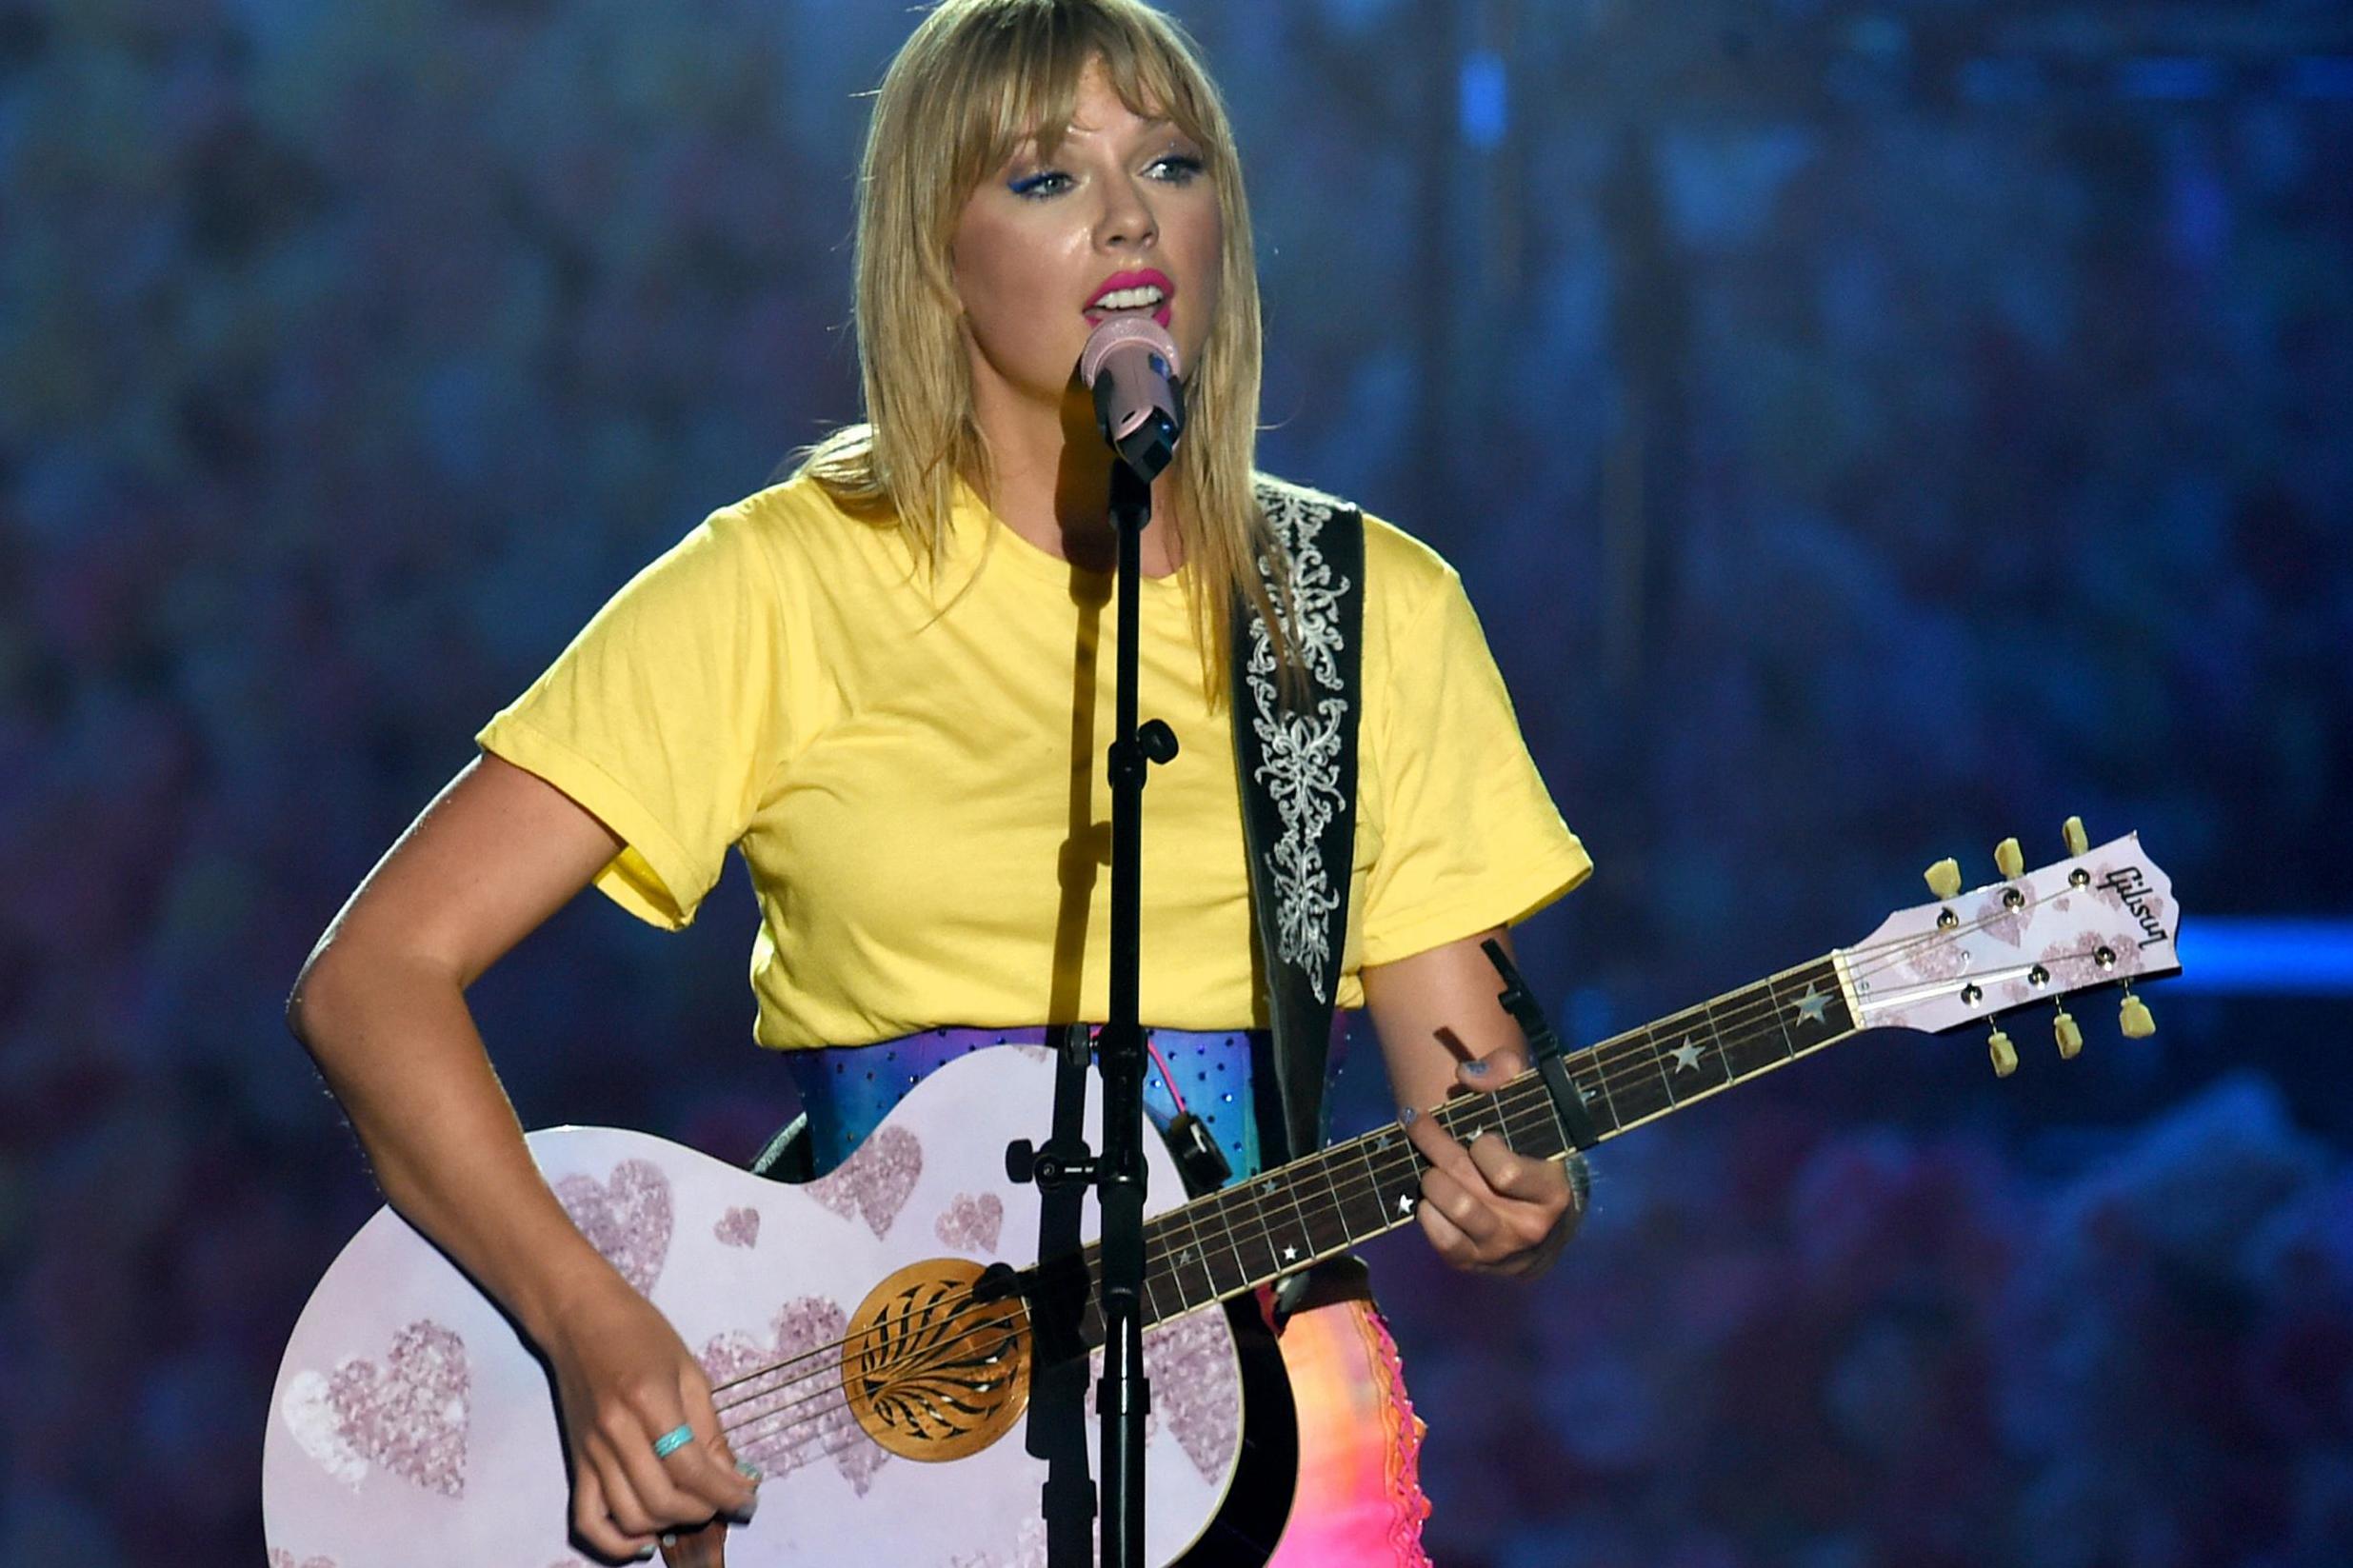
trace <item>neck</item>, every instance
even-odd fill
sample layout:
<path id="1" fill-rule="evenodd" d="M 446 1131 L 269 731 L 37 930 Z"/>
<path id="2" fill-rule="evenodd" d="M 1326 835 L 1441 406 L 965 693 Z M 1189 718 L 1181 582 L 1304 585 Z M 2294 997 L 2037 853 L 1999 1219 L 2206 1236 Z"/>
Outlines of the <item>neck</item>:
<path id="1" fill-rule="evenodd" d="M 1112 455 L 1096 426 L 1091 400 L 1084 389 L 1072 389 L 1054 407 L 990 408 L 985 401 L 975 413 L 993 460 L 993 488 L 985 500 L 1008 528 L 1038 548 L 1089 571 L 1109 572 L 1116 565 L 1117 541 L 1107 511 Z M 1153 525 L 1143 533 L 1140 570 L 1147 577 L 1166 577 L 1182 566 L 1182 547 L 1174 526 L 1175 484 L 1173 467 L 1153 484 Z"/>
<path id="2" fill-rule="evenodd" d="M 1206 1196 L 1151 1220 L 1147 1225 L 1146 1322 L 1154 1323 L 1237 1295 L 1408 1223 L 1419 1203 L 1426 1162 L 1399 1126 L 1392 1123 Z M 1563 1062 L 1602 1141 L 1611 1138 L 1853 1035 L 1856 1016 L 1840 956 L 1834 953 L 1565 1056 Z M 1572 1146 L 1540 1072 L 1531 1070 L 1487 1093 L 1451 1099 L 1428 1113 L 1463 1143 L 1490 1131 L 1524 1157 L 1562 1160 Z M 1091 1245 L 1039 1268 L 1044 1299 L 1071 1313 L 1070 1329 L 1087 1346 L 1101 1343 L 1101 1320 L 1090 1294 L 1099 1260 Z"/>

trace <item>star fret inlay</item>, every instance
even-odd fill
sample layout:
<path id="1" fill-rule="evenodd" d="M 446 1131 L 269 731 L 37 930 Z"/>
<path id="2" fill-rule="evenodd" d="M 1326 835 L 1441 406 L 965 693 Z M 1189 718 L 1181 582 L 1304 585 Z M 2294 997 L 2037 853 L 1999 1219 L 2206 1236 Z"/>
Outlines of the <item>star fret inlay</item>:
<path id="1" fill-rule="evenodd" d="M 1809 1022 L 1826 1026 L 1825 1009 L 1831 998 L 1819 992 L 1815 983 L 1810 980 L 1806 993 L 1796 1001 L 1794 1005 L 1802 1022 Z"/>
<path id="2" fill-rule="evenodd" d="M 1702 1053 L 1702 1048 L 1694 1042 L 1694 1037 L 1686 1039 L 1685 1042 L 1668 1053 L 1675 1061 L 1679 1070 L 1695 1070 Z"/>

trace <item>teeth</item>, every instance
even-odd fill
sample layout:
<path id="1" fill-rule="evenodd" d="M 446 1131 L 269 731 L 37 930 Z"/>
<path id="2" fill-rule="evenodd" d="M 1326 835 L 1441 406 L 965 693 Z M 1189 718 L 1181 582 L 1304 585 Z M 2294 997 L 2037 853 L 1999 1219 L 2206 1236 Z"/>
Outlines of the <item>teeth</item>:
<path id="1" fill-rule="evenodd" d="M 1116 310 L 1161 304 L 1165 297 L 1163 290 L 1156 287 L 1147 285 L 1110 292 L 1100 296 L 1094 303 L 1094 308 Z"/>

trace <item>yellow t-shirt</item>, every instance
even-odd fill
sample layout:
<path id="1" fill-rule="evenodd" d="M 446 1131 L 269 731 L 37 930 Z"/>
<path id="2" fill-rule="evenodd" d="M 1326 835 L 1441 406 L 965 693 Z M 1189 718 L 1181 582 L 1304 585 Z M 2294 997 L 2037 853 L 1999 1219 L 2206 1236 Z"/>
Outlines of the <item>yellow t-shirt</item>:
<path id="1" fill-rule="evenodd" d="M 1079 570 L 1002 527 L 968 490 L 958 506 L 949 566 L 934 587 L 895 530 L 849 518 L 805 475 L 715 512 L 608 602 L 548 670 L 479 733 L 480 745 L 560 788 L 626 841 L 596 884 L 631 913 L 672 929 L 689 923 L 733 844 L 745 854 L 762 916 L 751 962 L 759 1042 L 775 1048 L 863 1044 L 933 1027 L 1098 1021 L 1107 1012 L 1109 790 L 1102 762 L 1113 721 L 1116 620 L 1111 576 Z M 1531 913 L 1583 880 L 1591 863 L 1544 790 L 1459 578 L 1430 548 L 1367 516 L 1358 824 L 1340 1005 L 1362 1006 L 1359 965 L 1395 960 Z M 1227 706 L 1209 707 L 1183 585 L 1177 576 L 1142 583 L 1140 713 L 1170 724 L 1182 752 L 1150 771 L 1143 824 L 1142 1020 L 1189 1030 L 1264 1026 L 1263 998 L 1254 1002 L 1247 880 Z"/>

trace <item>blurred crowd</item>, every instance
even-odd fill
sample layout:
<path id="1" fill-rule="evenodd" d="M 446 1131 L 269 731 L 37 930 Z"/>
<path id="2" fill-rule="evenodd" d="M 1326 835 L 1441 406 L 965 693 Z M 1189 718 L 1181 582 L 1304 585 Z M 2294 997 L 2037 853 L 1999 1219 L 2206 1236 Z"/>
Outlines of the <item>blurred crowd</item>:
<path id="1" fill-rule="evenodd" d="M 2287 0 L 2156 12 L 2115 0 L 2052 17 L 1998 0 L 1840 11 L 1812 0 L 1640 9 L 1606 0 L 1197 0 L 1175 7 L 1203 41 L 1241 126 L 1268 300 L 1267 467 L 1352 496 L 1434 543 L 1463 569 L 1556 798 L 1599 862 L 1594 881 L 1524 933 L 1525 965 L 1585 1041 L 1862 938 L 1948 852 L 1984 881 L 1997 837 L 2055 859 L 2061 816 L 2144 836 L 2190 914 L 2349 911 L 2341 816 L 2352 800 L 2353 65 L 2333 10 Z M 851 177 L 868 89 L 910 22 L 901 8 L 781 0 L 409 0 L 357 8 L 221 0 L 0 0 L 0 1537 L 26 1561 L 260 1563 L 258 1456 L 277 1354 L 313 1279 L 375 1202 L 350 1141 L 279 1016 L 302 956 L 377 854 L 471 752 L 469 738 L 635 567 L 857 407 L 847 319 Z M 2328 1568 L 2353 1559 L 2353 1126 L 2335 1086 L 2343 1011 L 2164 996 L 2155 1041 L 2121 1042 L 2102 1013 L 2084 1062 L 2042 1051 L 1997 1088 L 1976 1038 L 1859 1043 L 1604 1150 L 1587 1234 L 1539 1286 L 1451 1277 L 1408 1238 L 1374 1251 L 1423 1414 L 1433 1555 L 1445 1566 Z M 735 872 L 693 932 L 664 939 L 585 899 L 477 988 L 485 1029 L 526 1121 L 625 1121 L 743 1160 L 790 1102 L 748 1038 L 750 903 Z M 1343 1119 L 1386 1114 L 1365 1044 L 1342 1080 Z"/>

